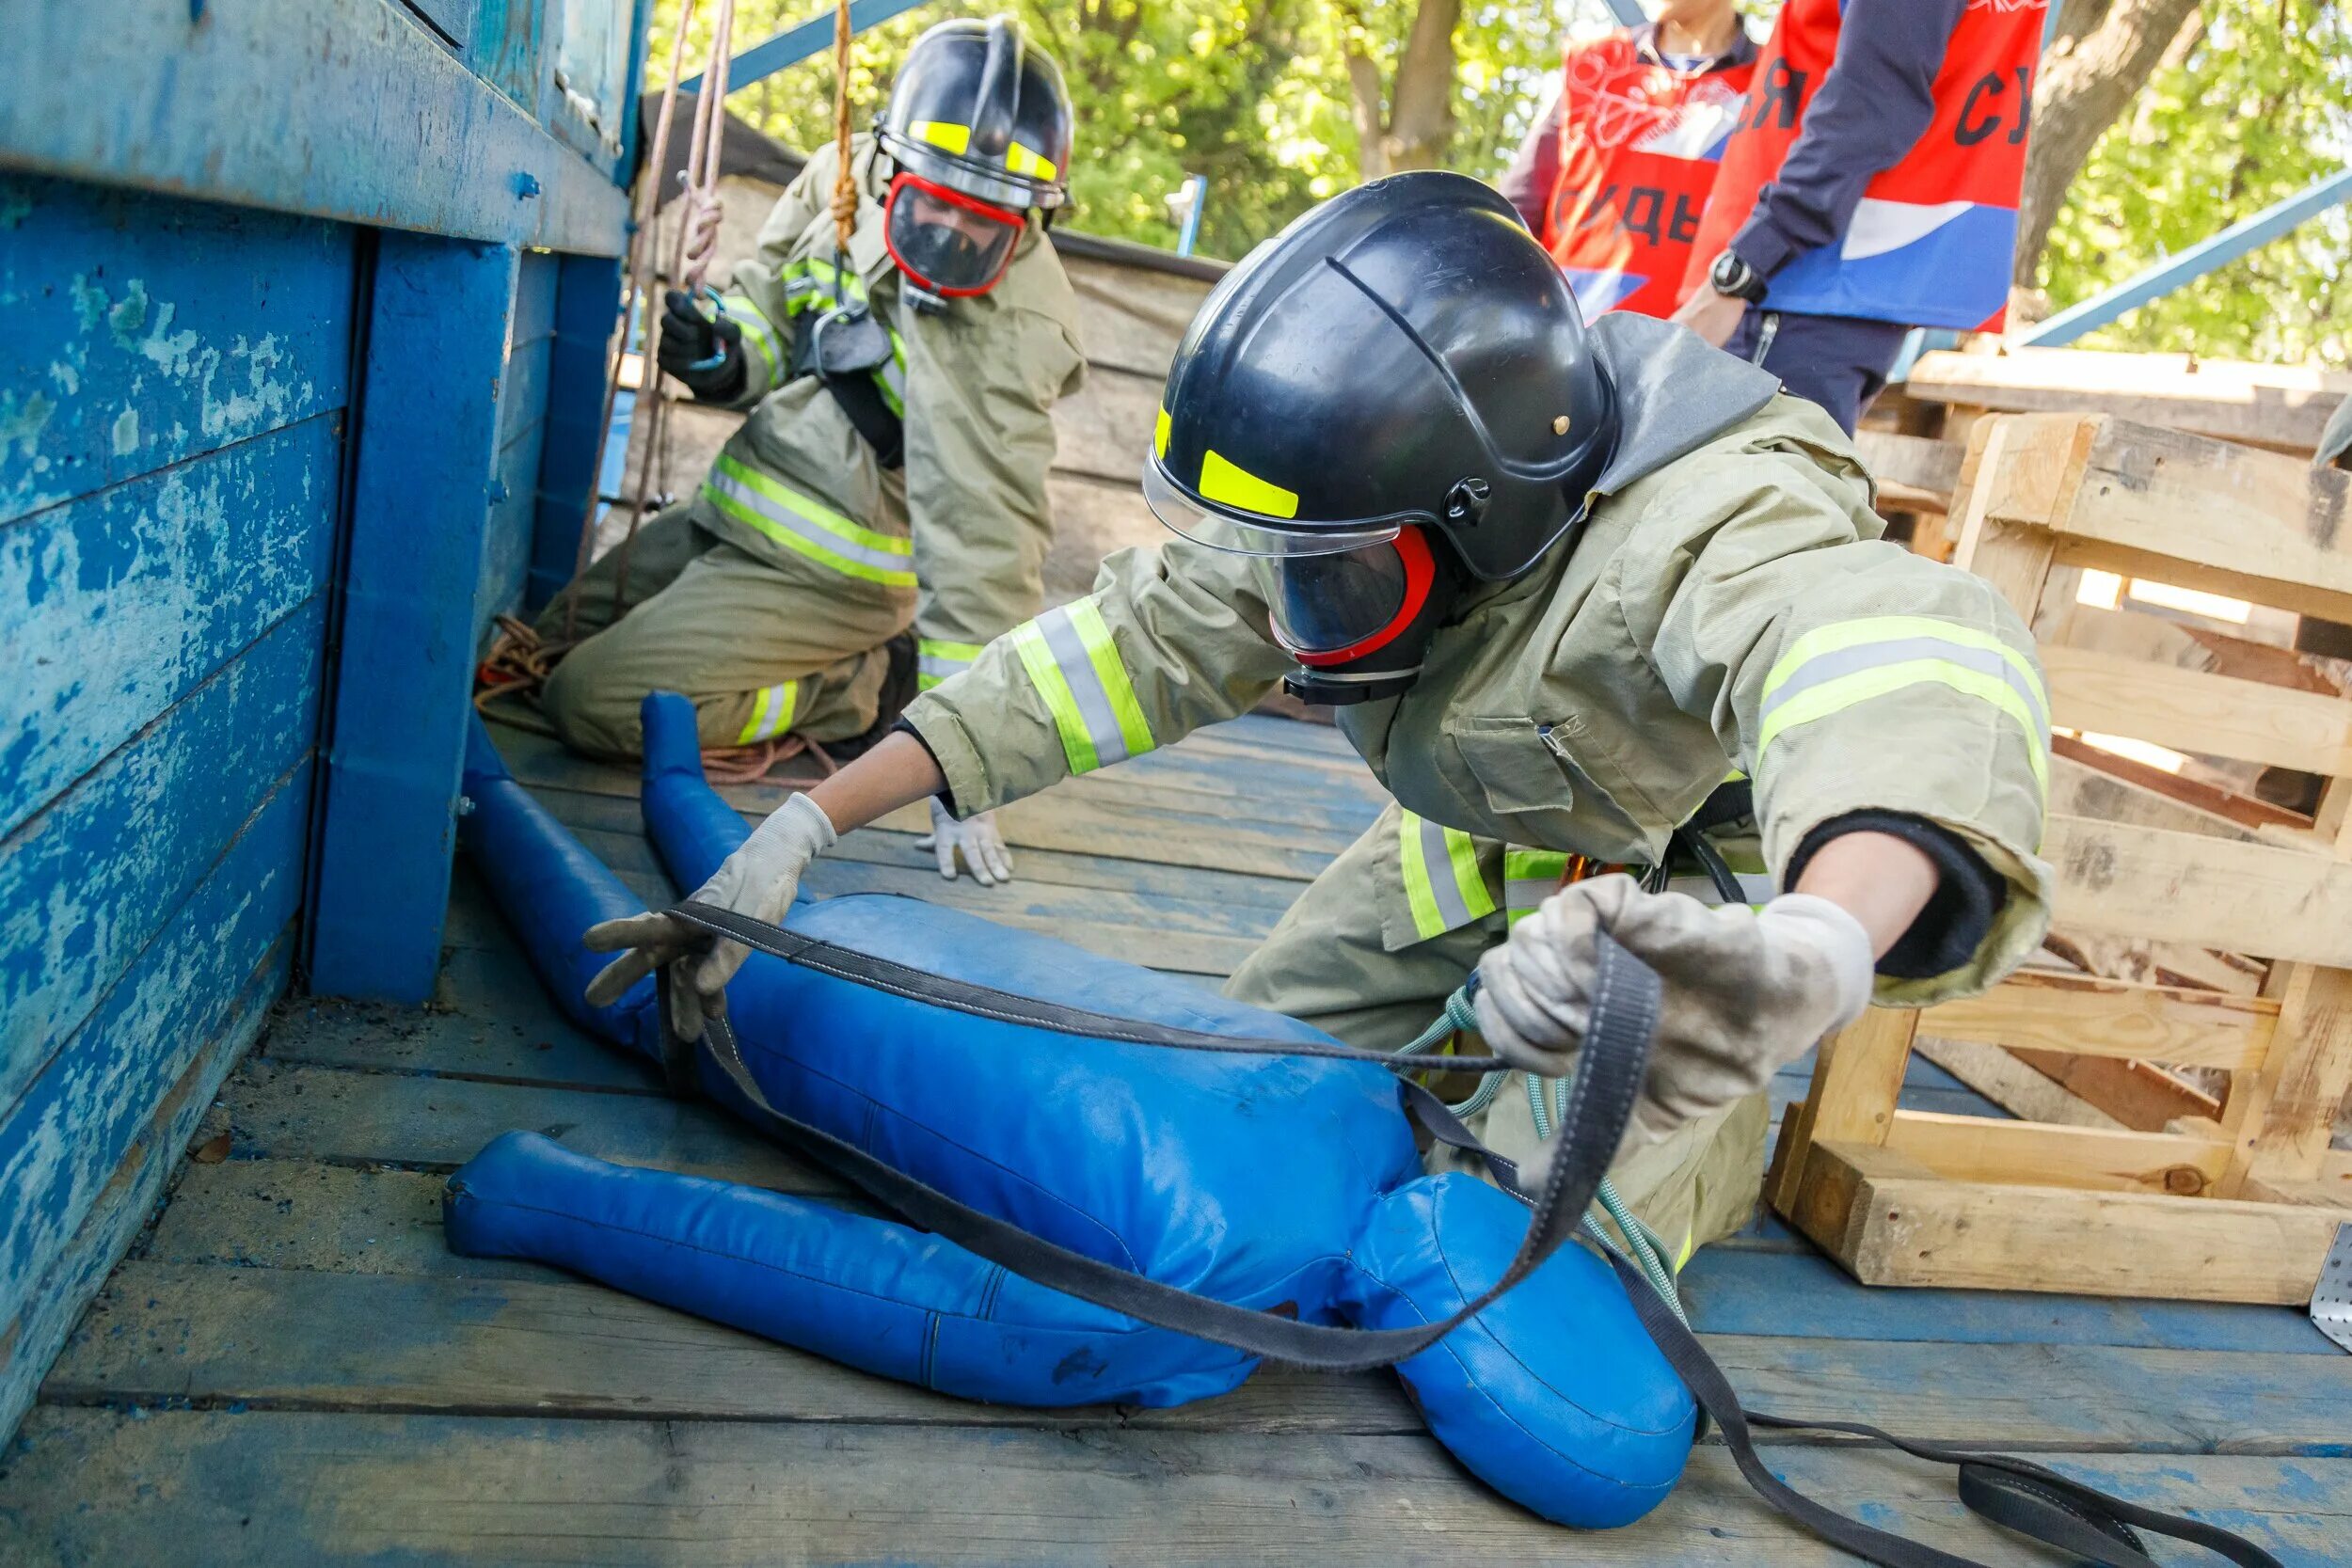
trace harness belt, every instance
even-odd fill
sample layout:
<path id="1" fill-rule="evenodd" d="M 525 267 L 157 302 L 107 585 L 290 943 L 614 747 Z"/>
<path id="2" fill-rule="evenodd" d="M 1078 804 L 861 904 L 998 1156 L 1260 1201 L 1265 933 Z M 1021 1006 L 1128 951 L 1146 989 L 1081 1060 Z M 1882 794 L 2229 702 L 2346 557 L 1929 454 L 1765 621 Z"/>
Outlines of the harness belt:
<path id="1" fill-rule="evenodd" d="M 1356 1371 L 1391 1365 L 1427 1349 L 1525 1279 L 1577 1231 L 1621 1140 L 1646 1068 L 1663 994 L 1656 973 L 1605 933 L 1599 933 L 1594 1004 L 1549 1175 L 1541 1193 L 1523 1193 L 1513 1163 L 1488 1149 L 1438 1098 L 1409 1077 L 1428 1060 L 1321 1042 L 1219 1036 L 1090 1012 L 927 973 L 689 899 L 665 911 L 684 925 L 818 972 L 954 1011 L 1074 1036 L 1161 1048 L 1366 1062 L 1396 1073 L 1407 1110 L 1438 1140 L 1486 1160 L 1505 1189 L 1531 1203 L 1530 1226 L 1517 1256 L 1493 1287 L 1446 1320 L 1416 1328 L 1367 1330 L 1314 1324 L 1197 1294 L 1056 1244 L 922 1182 L 851 1144 L 776 1108 L 749 1070 L 723 1006 L 707 1011 L 704 1042 L 712 1064 L 750 1109 L 755 1125 L 852 1183 L 908 1221 L 1041 1285 L 1156 1326 L 1315 1370 Z M 1834 1545 L 1885 1568 L 1986 1568 L 1990 1566 L 1858 1522 L 1808 1497 L 1772 1474 L 1754 1445 L 1753 1427 L 1844 1433 L 1957 1468 L 1960 1500 L 1985 1519 L 2105 1568 L 2164 1568 L 2146 1551 L 2139 1529 L 2205 1547 L 2243 1568 L 2284 1568 L 2277 1558 L 2236 1533 L 2116 1497 L 2028 1461 L 1902 1439 L 1860 1423 L 1792 1418 L 1746 1411 L 1717 1363 L 1634 1262 L 1603 1247 L 1644 1326 L 1723 1438 L 1747 1482 L 1774 1509 Z M 664 1066 L 674 1093 L 695 1093 L 695 1048 L 674 1036 L 667 967 L 658 973 Z M 1501 1057 L 1448 1057 L 1446 1069 L 1485 1075 L 1513 1069 Z"/>

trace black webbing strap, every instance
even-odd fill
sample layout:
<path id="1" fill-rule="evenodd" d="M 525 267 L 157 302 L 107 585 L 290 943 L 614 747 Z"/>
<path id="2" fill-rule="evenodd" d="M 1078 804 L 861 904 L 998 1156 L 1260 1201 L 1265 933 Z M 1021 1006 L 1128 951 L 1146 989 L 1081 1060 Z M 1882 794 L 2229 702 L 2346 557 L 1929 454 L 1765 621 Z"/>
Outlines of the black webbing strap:
<path id="1" fill-rule="evenodd" d="M 904 1218 L 1030 1280 L 1146 1323 L 1313 1370 L 1354 1371 L 1390 1365 L 1422 1352 L 1520 1283 L 1576 1233 L 1620 1140 L 1643 1078 L 1660 1004 L 1660 982 L 1648 967 L 1604 935 L 1600 940 L 1594 1005 L 1555 1158 L 1517 1255 L 1494 1285 L 1447 1319 L 1417 1327 L 1372 1330 L 1324 1325 L 1208 1298 L 1058 1245 L 931 1187 L 850 1143 L 776 1108 L 749 1071 L 723 1011 L 707 1017 L 704 1039 L 713 1062 L 766 1131 L 835 1172 Z M 1115 1019 L 935 976 L 691 902 L 670 911 L 683 920 L 789 961 L 957 1010 L 1086 1037 L 1171 1048 L 1340 1057 L 1403 1070 L 1389 1054 L 1298 1041 L 1232 1039 Z M 1451 1132 L 1448 1141 L 1477 1147 L 1474 1136 L 1422 1089 Z M 670 1014 L 665 970 L 660 1011 L 665 1033 Z"/>
<path id="2" fill-rule="evenodd" d="M 1407 1107 L 1439 1141 L 1482 1158 L 1534 1211 L 1520 1249 L 1496 1285 L 1444 1321 L 1411 1329 L 1368 1330 L 1319 1325 L 1201 1296 L 1058 1245 L 945 1194 L 840 1138 L 777 1110 L 749 1070 L 723 1009 L 707 1015 L 703 1044 L 762 1129 L 842 1177 L 902 1217 L 1036 1283 L 1157 1326 L 1316 1370 L 1357 1371 L 1392 1364 L 1425 1350 L 1515 1287 L 1576 1233 L 1619 1143 L 1645 1067 L 1661 999 L 1657 974 L 1603 933 L 1593 1010 L 1549 1175 L 1541 1195 L 1519 1193 L 1514 1164 L 1486 1148 L 1438 1098 L 1405 1073 L 1430 1063 L 1342 1046 L 1208 1035 L 1071 1008 L 926 973 L 691 901 L 667 911 L 688 924 L 793 963 L 949 1009 L 1068 1034 L 1166 1048 L 1362 1060 L 1397 1071 Z M 1864 1524 L 1811 1499 L 1775 1476 L 1756 1449 L 1753 1426 L 1841 1432 L 1958 1468 L 1961 1501 L 1990 1522 L 2065 1550 L 2098 1568 L 2163 1568 L 2146 1553 L 2136 1528 L 2205 1547 L 2246 1568 L 2284 1568 L 2278 1559 L 2234 1532 L 2112 1497 L 2032 1462 L 1907 1440 L 1863 1424 L 1784 1418 L 1745 1410 L 1718 1364 L 1636 1265 L 1613 1249 L 1602 1249 L 1644 1326 L 1723 1437 L 1744 1479 L 1772 1507 L 1834 1545 L 1883 1568 L 1988 1568 L 1983 1564 Z M 658 1006 L 667 1063 L 675 1051 L 666 968 Z M 1506 1068 L 1496 1058 L 1447 1058 L 1449 1069 L 1493 1071 Z"/>

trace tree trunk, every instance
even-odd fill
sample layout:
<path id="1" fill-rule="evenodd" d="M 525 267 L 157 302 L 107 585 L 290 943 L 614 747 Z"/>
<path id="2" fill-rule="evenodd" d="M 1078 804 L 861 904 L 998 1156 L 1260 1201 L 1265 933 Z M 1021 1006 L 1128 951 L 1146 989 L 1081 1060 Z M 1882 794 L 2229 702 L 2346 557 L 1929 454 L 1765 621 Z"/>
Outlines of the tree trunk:
<path id="1" fill-rule="evenodd" d="M 2101 135 L 2122 115 L 2184 29 L 2198 24 L 2198 0 L 2064 0 L 2058 14 L 2058 33 L 2042 61 L 2035 95 L 2032 139 L 2021 196 L 2013 282 L 2030 288 L 2051 227 L 2072 183 Z"/>
<path id="2" fill-rule="evenodd" d="M 1461 0 L 1421 0 L 1396 62 L 1393 80 L 1385 95 L 1377 62 L 1351 44 L 1345 61 L 1351 88 L 1352 117 L 1359 136 L 1359 176 L 1367 182 L 1396 171 L 1441 166 L 1449 152 L 1455 129 L 1452 104 L 1456 62 L 1453 36 L 1460 15 Z"/>

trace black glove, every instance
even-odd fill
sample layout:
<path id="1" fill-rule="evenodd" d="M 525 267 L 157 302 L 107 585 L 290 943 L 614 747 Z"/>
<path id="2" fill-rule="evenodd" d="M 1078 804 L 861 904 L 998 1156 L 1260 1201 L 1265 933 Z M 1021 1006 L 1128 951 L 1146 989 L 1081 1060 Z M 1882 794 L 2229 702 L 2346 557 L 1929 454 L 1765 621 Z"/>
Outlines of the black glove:
<path id="1" fill-rule="evenodd" d="M 723 315 L 714 320 L 703 314 L 693 295 L 675 289 L 667 291 L 658 357 L 660 369 L 683 383 L 699 401 L 728 402 L 742 394 L 747 375 L 740 326 Z"/>

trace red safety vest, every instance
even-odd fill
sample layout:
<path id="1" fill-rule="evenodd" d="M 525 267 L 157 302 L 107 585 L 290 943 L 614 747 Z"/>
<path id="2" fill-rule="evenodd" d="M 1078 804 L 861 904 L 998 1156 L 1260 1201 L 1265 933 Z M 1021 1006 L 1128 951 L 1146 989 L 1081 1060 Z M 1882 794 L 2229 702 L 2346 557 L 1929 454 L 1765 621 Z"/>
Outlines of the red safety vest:
<path id="1" fill-rule="evenodd" d="M 1927 130 L 1901 158 L 1869 181 L 1842 241 L 1795 257 L 1772 281 L 1766 308 L 1960 329 L 1998 330 L 2005 312 L 2015 240 L 2017 205 L 2027 148 L 2033 82 L 2046 20 L 2047 0 L 1968 0 L 1933 86 L 1934 116 Z M 1836 56 L 1842 18 L 1842 0 L 1786 0 L 1756 69 L 1752 95 L 1725 150 L 1684 279 L 1691 289 L 1704 283 L 1707 268 L 1748 219 L 1762 188 L 1776 176 Z"/>
<path id="2" fill-rule="evenodd" d="M 1753 60 L 1693 72 L 1677 71 L 1641 48 L 1638 34 L 1629 31 L 1565 49 L 1558 170 L 1538 237 L 1562 266 L 1587 319 L 1615 308 L 1663 318 L 1681 298 L 1684 272 L 1725 138 L 1749 87 Z"/>

